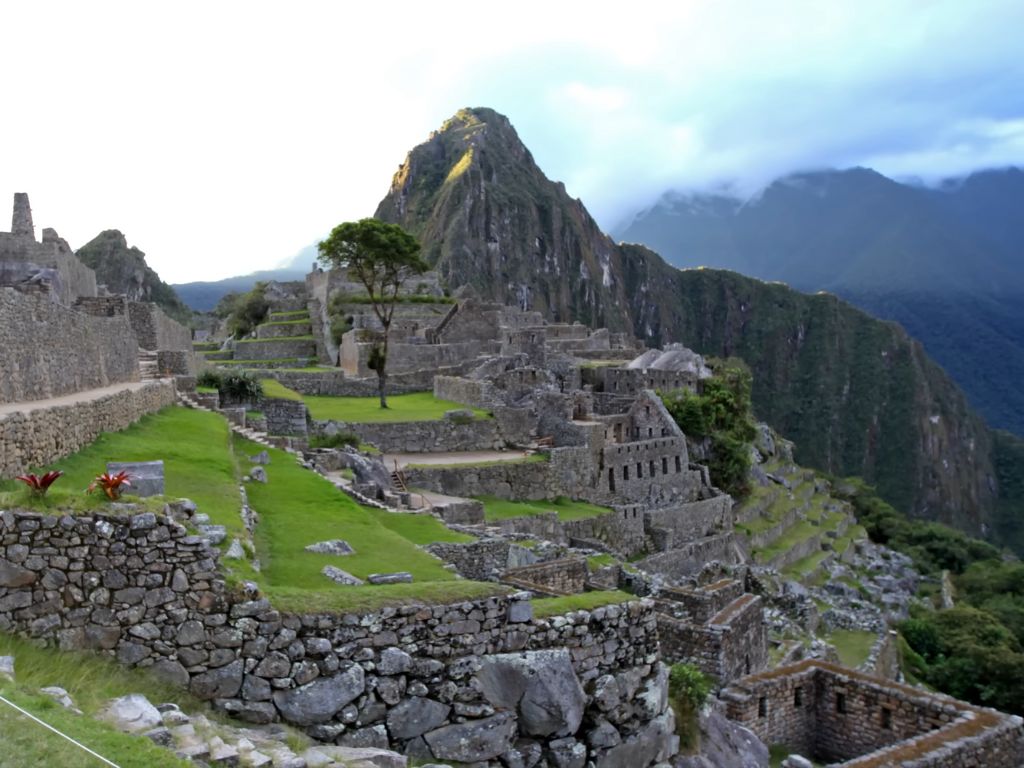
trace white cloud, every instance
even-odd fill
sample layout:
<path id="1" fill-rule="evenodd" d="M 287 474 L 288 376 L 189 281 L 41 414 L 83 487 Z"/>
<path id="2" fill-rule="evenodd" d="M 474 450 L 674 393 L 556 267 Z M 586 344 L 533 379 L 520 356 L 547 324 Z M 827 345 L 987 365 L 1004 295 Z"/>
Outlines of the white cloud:
<path id="1" fill-rule="evenodd" d="M 1019 125 L 1024 116 L 1023 65 L 1016 52 L 1024 8 L 1017 0 L 965 3 L 960 0 L 865 0 L 858 2 L 731 0 L 680 2 L 520 3 L 513 6 L 304 2 L 282 3 L 221 1 L 215 3 L 39 2 L 0 5 L 2 90 L 7 108 L 0 124 L 0 204 L 15 191 L 30 192 L 38 226 L 53 226 L 77 248 L 104 228 L 120 228 L 165 278 L 177 281 L 224 276 L 276 265 L 341 221 L 371 214 L 405 153 L 461 106 L 491 106 L 509 115 L 544 170 L 585 200 L 603 225 L 669 186 L 694 187 L 734 179 L 749 187 L 800 167 L 878 162 L 880 170 L 926 175 L 927 170 L 1024 161 Z"/>

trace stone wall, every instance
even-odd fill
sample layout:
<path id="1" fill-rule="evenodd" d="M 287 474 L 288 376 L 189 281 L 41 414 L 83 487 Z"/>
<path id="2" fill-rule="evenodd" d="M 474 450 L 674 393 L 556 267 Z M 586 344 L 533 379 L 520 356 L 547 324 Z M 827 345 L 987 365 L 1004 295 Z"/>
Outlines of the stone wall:
<path id="1" fill-rule="evenodd" d="M 984 765 L 988 768 L 1008 768 L 1024 764 L 1024 720 L 978 707 L 938 694 L 876 678 L 821 661 L 806 661 L 739 680 L 723 694 L 729 717 L 754 731 L 766 744 L 784 744 L 806 756 L 851 768 L 869 768 L 886 765 L 938 768 Z"/>
<path id="2" fill-rule="evenodd" d="M 349 432 L 358 435 L 361 441 L 372 445 L 386 453 L 452 452 L 501 450 L 507 447 L 527 445 L 530 441 L 533 421 L 528 411 L 521 409 L 499 408 L 494 411 L 494 418 L 475 417 L 466 422 L 463 415 L 447 414 L 439 420 L 387 423 L 317 421 L 313 423 L 313 433 L 325 435 Z"/>
<path id="3" fill-rule="evenodd" d="M 692 392 L 697 392 L 699 378 L 696 373 L 681 371 L 603 367 L 598 370 L 603 377 L 603 388 L 606 393 L 633 395 L 645 390 L 655 390 L 665 392 L 682 389 Z"/>
<path id="4" fill-rule="evenodd" d="M 12 477 L 35 468 L 42 468 L 89 445 L 103 432 L 117 431 L 125 428 L 146 414 L 156 411 L 175 402 L 175 386 L 170 381 L 153 381 L 138 389 L 126 389 L 84 402 L 0 415 L 0 477 Z"/>
<path id="5" fill-rule="evenodd" d="M 373 445 L 384 453 L 401 452 L 412 452 L 486 451 L 502 449 L 507 446 L 496 420 L 488 418 L 475 418 L 464 422 L 459 418 L 446 416 L 439 420 L 390 423 L 353 423 L 333 421 L 317 421 L 313 423 L 314 433 L 327 435 L 348 432 L 358 435 L 361 441 Z"/>
<path id="6" fill-rule="evenodd" d="M 264 415 L 266 423 L 266 431 L 271 435 L 306 437 L 308 433 L 308 416 L 307 409 L 304 403 L 300 401 L 275 398 L 264 398 L 260 404 L 260 410 Z"/>
<path id="7" fill-rule="evenodd" d="M 645 513 L 645 520 L 648 528 L 658 529 L 667 533 L 663 538 L 662 548 L 671 549 L 685 542 L 730 531 L 733 527 L 731 510 L 733 501 L 729 495 L 723 495 L 704 500 Z"/>
<path id="8" fill-rule="evenodd" d="M 624 506 L 606 515 L 565 522 L 563 527 L 572 544 L 616 552 L 627 557 L 631 557 L 645 550 L 646 542 L 643 511 L 636 506 Z"/>
<path id="9" fill-rule="evenodd" d="M 310 336 L 309 338 L 249 339 L 240 340 L 235 342 L 234 359 L 241 360 L 254 360 L 308 359 L 317 360 L 316 344 Z"/>
<path id="10" fill-rule="evenodd" d="M 674 724 L 667 698 L 667 671 L 658 661 L 658 638 L 653 602 L 639 601 L 535 621 L 524 594 L 445 605 L 387 608 L 365 615 L 289 614 L 278 611 L 265 599 L 232 598 L 217 575 L 217 552 L 170 518 L 151 514 L 48 517 L 32 513 L 0 512 L 0 626 L 70 650 L 88 648 L 112 654 L 125 664 L 145 667 L 225 711 L 251 722 L 287 721 L 319 739 L 355 746 L 390 746 L 420 760 L 497 765 L 497 757 L 532 765 L 545 758 L 549 764 L 644 767 L 663 760 L 675 751 Z"/>
<path id="11" fill-rule="evenodd" d="M 40 400 L 138 379 L 138 343 L 126 316 L 100 317 L 80 312 L 52 301 L 44 294 L 26 294 L 11 288 L 0 288 L 0 403 Z"/>
<path id="12" fill-rule="evenodd" d="M 584 591 L 589 575 L 586 557 L 571 557 L 509 569 L 502 575 L 502 580 L 514 584 L 520 584 L 527 588 L 535 586 L 554 594 L 576 594 Z"/>
<path id="13" fill-rule="evenodd" d="M 192 351 L 191 331 L 165 314 L 159 306 L 151 302 L 128 302 L 128 312 L 130 321 L 141 348 L 154 351 L 163 350 Z"/>
<path id="14" fill-rule="evenodd" d="M 737 551 L 735 534 L 730 532 L 680 544 L 673 549 L 652 555 L 639 562 L 638 566 L 644 570 L 664 575 L 674 579 L 682 579 L 697 573 L 710 561 L 716 561 L 727 564 L 737 564 L 743 560 Z"/>

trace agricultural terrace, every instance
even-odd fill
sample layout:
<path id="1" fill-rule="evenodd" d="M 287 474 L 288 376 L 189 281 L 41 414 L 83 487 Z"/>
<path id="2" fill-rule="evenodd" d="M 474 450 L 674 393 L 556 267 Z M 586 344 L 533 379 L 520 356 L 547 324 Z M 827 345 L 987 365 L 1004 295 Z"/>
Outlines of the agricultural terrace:
<path id="1" fill-rule="evenodd" d="M 449 602 L 484 596 L 504 589 L 496 584 L 461 580 L 417 545 L 438 541 L 463 542 L 470 538 L 449 530 L 433 517 L 391 513 L 360 506 L 323 477 L 300 466 L 292 454 L 253 443 L 230 432 L 223 416 L 174 406 L 147 417 L 122 432 L 104 434 L 89 447 L 60 461 L 55 467 L 66 472 L 41 506 L 55 510 L 69 507 L 78 512 L 109 507 L 100 493 L 86 498 L 82 491 L 109 461 L 164 461 L 167 498 L 192 498 L 201 513 L 209 515 L 211 524 L 224 525 L 228 533 L 223 548 L 234 538 L 245 540 L 239 486 L 250 465 L 248 457 L 266 449 L 271 462 L 265 467 L 268 483 L 250 482 L 246 486 L 250 506 L 260 515 L 252 554 L 262 566 L 257 573 L 248 560 L 221 560 L 231 580 L 252 579 L 279 608 L 298 611 L 309 610 L 365 611 L 402 602 Z M 410 584 L 347 586 L 334 585 L 320 571 L 328 563 L 363 579 L 373 572 L 409 571 L 415 580 Z M 341 556 L 305 552 L 307 544 L 344 537 L 356 554 Z M 10 480 L 0 485 L 6 499 L 33 506 L 21 485 Z M 145 506 L 163 508 L 159 499 L 148 499 Z"/>

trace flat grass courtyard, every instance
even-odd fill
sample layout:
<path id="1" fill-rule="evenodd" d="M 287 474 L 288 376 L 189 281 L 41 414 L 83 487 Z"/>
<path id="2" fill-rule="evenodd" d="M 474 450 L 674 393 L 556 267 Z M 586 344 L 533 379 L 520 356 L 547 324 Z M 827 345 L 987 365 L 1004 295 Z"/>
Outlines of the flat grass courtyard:
<path id="1" fill-rule="evenodd" d="M 271 462 L 265 467 L 268 483 L 246 483 L 249 504 L 260 515 L 254 543 L 261 568 L 258 573 L 245 561 L 222 560 L 231 580 L 252 579 L 283 610 L 362 611 L 404 602 L 451 602 L 507 591 L 497 584 L 461 580 L 419 546 L 434 541 L 467 541 L 471 538 L 451 531 L 431 516 L 390 513 L 360 506 L 319 474 L 300 467 L 293 454 L 259 445 L 231 433 L 224 418 L 216 414 L 171 406 L 118 433 L 106 433 L 82 451 L 55 464 L 66 473 L 53 488 L 63 487 L 64 497 L 84 498 L 83 490 L 108 461 L 164 461 L 166 496 L 191 498 L 212 523 L 227 526 L 228 540 L 243 536 L 239 484 L 251 465 L 248 457 L 266 449 Z M 370 574 L 408 570 L 414 577 L 413 584 L 348 586 L 335 585 L 320 573 L 328 563 L 363 579 Z M 356 554 L 338 556 L 305 552 L 306 545 L 339 537 L 349 542 Z M 28 498 L 17 482 L 3 483 L 6 498 Z M 88 498 L 89 508 L 106 508 L 101 494 Z M 163 508 L 159 500 L 149 500 L 147 508 Z"/>
<path id="2" fill-rule="evenodd" d="M 609 508 L 570 499 L 566 497 L 560 497 L 552 501 L 511 501 L 492 496 L 480 496 L 476 498 L 483 503 L 485 520 L 492 521 L 521 517 L 537 516 L 543 513 L 556 512 L 559 520 L 564 522 L 600 516 L 612 512 Z"/>
<path id="3" fill-rule="evenodd" d="M 435 398 L 431 391 L 407 394 L 391 395 L 387 397 L 388 409 L 381 409 L 377 397 L 303 396 L 311 417 L 319 421 L 337 421 L 353 423 L 393 423 L 440 420 L 449 410 L 471 410 L 476 418 L 491 418 L 486 411 L 466 406 L 452 401 Z"/>

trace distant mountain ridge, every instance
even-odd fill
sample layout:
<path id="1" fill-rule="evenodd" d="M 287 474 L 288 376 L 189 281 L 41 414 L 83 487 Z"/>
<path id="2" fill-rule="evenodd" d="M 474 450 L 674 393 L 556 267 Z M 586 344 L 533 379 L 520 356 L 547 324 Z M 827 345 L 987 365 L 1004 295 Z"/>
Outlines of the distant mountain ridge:
<path id="1" fill-rule="evenodd" d="M 289 282 L 303 279 L 310 270 L 317 257 L 316 245 L 312 244 L 301 249 L 285 266 L 276 269 L 259 271 L 247 274 L 214 281 L 200 281 L 176 284 L 173 287 L 185 303 L 194 310 L 200 312 L 210 312 L 222 298 L 229 293 L 243 293 L 251 290 L 257 282 L 266 281 Z"/>
<path id="2" fill-rule="evenodd" d="M 1024 435 L 1024 319 L 1024 183 L 1024 171 L 1012 168 L 978 172 L 933 188 L 903 184 L 865 168 L 795 174 L 779 179 L 750 201 L 724 195 L 668 193 L 616 233 L 623 241 L 644 243 L 679 267 L 705 266 L 732 269 L 767 280 L 779 280 L 804 291 L 829 290 L 880 317 L 899 321 L 950 372 L 990 422 Z"/>
<path id="3" fill-rule="evenodd" d="M 533 307 L 553 319 L 631 331 L 652 346 L 678 340 L 704 354 L 742 357 L 753 369 L 756 414 L 797 444 L 798 461 L 839 475 L 857 474 L 876 484 L 884 497 L 911 514 L 952 523 L 972 531 L 990 530 L 996 513 L 998 485 L 992 435 L 951 380 L 899 326 L 876 320 L 829 295 L 809 295 L 730 272 L 714 270 L 677 270 L 643 245 L 616 244 L 599 228 L 580 201 L 570 198 L 563 186 L 546 178 L 506 117 L 486 108 L 461 110 L 408 154 L 376 212 L 377 217 L 403 225 L 421 239 L 425 256 L 453 288 L 468 284 L 486 298 Z"/>

